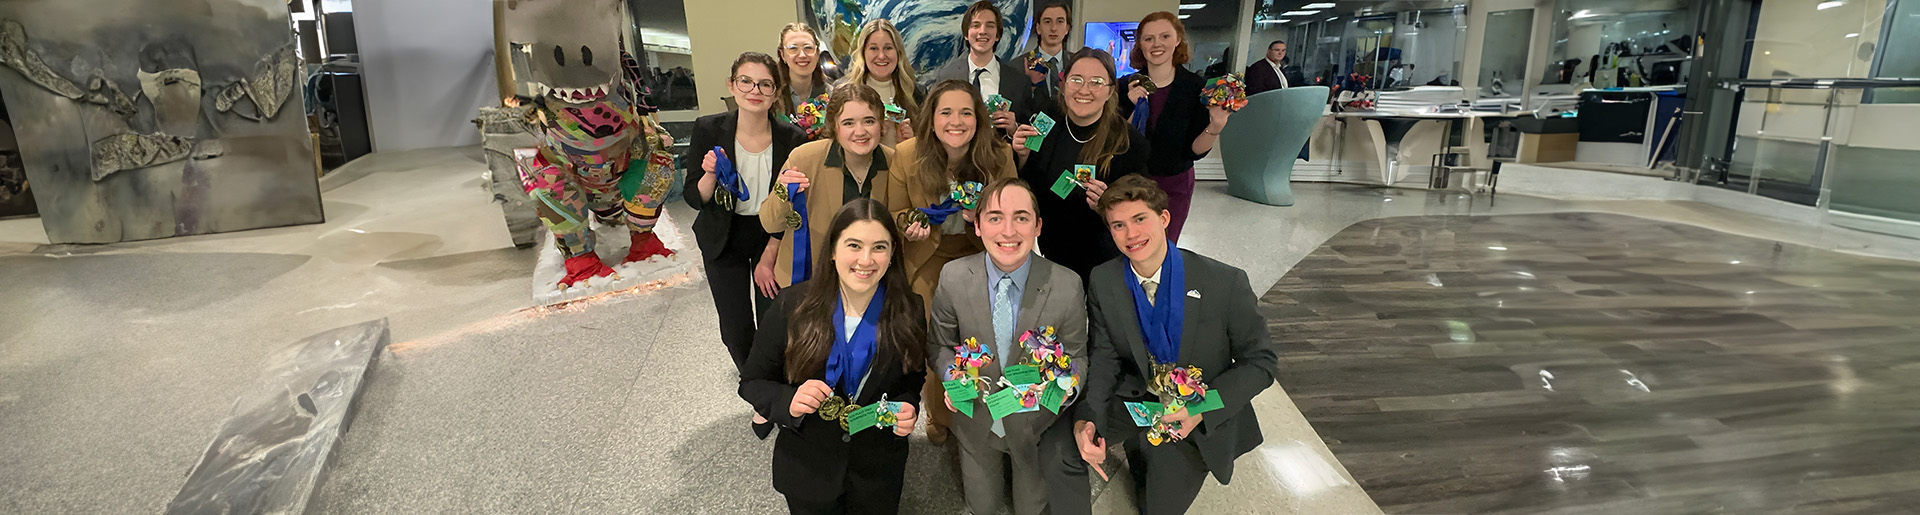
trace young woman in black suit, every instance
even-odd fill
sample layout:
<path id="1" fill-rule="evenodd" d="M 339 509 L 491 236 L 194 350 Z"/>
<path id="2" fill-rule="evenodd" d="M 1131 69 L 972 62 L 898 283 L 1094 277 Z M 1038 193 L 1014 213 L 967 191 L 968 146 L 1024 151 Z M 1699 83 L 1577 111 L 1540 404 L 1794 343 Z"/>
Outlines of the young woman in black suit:
<path id="1" fill-rule="evenodd" d="M 771 193 L 777 169 L 806 138 L 803 130 L 770 114 L 779 88 L 773 74 L 779 64 L 769 55 L 750 51 L 739 56 L 733 64 L 728 86 L 737 100 L 738 110 L 697 118 L 688 151 L 682 162 L 702 164 L 690 170 L 689 185 L 682 197 L 698 212 L 693 228 L 703 258 L 719 321 L 721 339 L 737 369 L 743 366 L 755 335 L 754 318 L 771 304 L 772 289 L 757 286 L 752 275 L 768 247 L 769 237 L 757 218 L 762 198 Z M 729 183 L 720 182 L 718 170 L 723 157 L 733 166 L 735 178 Z M 756 415 L 753 429 L 762 438 L 772 431 L 771 423 Z M 764 284 L 773 285 L 770 274 Z"/>
<path id="2" fill-rule="evenodd" d="M 810 279 L 784 289 L 764 316 L 738 390 L 760 415 L 776 422 L 782 430 L 773 453 L 773 487 L 787 497 L 791 513 L 893 513 L 898 512 L 908 451 L 907 438 L 915 424 L 926 367 L 927 324 L 921 298 L 913 294 L 897 251 L 903 238 L 889 211 L 878 201 L 862 198 L 847 203 L 835 215 L 827 233 L 830 257 L 816 262 Z M 843 428 L 838 406 L 869 406 L 882 399 L 901 403 L 895 428 L 871 428 L 852 434 Z"/>
<path id="3" fill-rule="evenodd" d="M 1150 146 L 1145 136 L 1128 124 L 1121 111 L 1113 61 L 1106 51 L 1089 47 L 1074 52 L 1066 57 L 1066 69 L 1054 110 L 1047 113 L 1058 123 L 1049 134 L 1042 136 L 1029 124 L 1016 128 L 1013 145 L 1022 178 L 1037 189 L 1039 215 L 1047 228 L 1038 238 L 1039 249 L 1049 260 L 1072 269 L 1084 279 L 1095 266 L 1122 255 L 1107 235 L 1105 223 L 1093 208 L 1107 184 L 1124 175 L 1145 173 Z M 1097 169 L 1090 180 L 1064 189 L 1065 195 L 1056 194 L 1053 189 L 1062 173 L 1072 173 L 1076 165 L 1092 165 Z M 1024 144 L 1030 137 L 1045 137 L 1040 149 L 1030 152 Z"/>
<path id="4" fill-rule="evenodd" d="M 1144 99 L 1149 105 L 1146 133 L 1153 150 L 1148 158 L 1147 173 L 1169 197 L 1169 210 L 1172 217 L 1167 233 L 1169 241 L 1177 243 L 1190 209 L 1194 186 L 1194 162 L 1211 152 L 1230 114 L 1224 107 L 1210 107 L 1201 95 L 1205 79 L 1185 68 L 1191 54 L 1185 27 L 1175 14 L 1162 11 L 1147 15 L 1138 25 L 1138 43 L 1132 50 L 1131 63 L 1144 63 L 1144 72 L 1131 76 L 1126 85 L 1126 107 Z M 1152 94 L 1143 80 L 1153 83 Z"/>

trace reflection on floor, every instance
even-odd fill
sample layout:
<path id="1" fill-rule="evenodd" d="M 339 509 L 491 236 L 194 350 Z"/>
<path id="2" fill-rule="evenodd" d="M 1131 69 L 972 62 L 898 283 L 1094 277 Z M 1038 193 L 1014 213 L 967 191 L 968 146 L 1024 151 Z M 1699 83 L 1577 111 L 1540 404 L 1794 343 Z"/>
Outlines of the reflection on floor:
<path id="1" fill-rule="evenodd" d="M 1908 510 L 1920 500 L 1920 465 L 1910 453 L 1920 442 L 1919 370 L 1920 264 L 1853 256 L 1627 216 L 1574 213 L 1542 215 L 1400 217 L 1362 222 L 1339 233 L 1298 264 L 1261 299 L 1274 337 L 1284 346 L 1282 385 L 1337 457 L 1383 509 L 1391 513 L 1515 513 L 1884 512 Z"/>

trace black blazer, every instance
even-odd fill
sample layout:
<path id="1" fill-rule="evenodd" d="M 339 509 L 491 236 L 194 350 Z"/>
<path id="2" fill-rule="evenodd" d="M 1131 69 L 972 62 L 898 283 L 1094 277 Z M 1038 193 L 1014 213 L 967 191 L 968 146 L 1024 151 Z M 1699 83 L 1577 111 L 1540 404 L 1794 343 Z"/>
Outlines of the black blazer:
<path id="1" fill-rule="evenodd" d="M 701 198 L 697 185 L 706 172 L 700 166 L 707 152 L 716 146 L 723 146 L 729 159 L 738 159 L 734 137 L 738 124 L 739 111 L 731 111 L 701 117 L 696 120 L 689 146 L 681 161 L 689 169 L 682 196 L 688 205 L 699 212 L 693 225 L 698 247 L 705 258 L 710 260 L 720 255 L 728 240 L 734 213 L 728 208 Z M 805 132 L 793 124 L 771 117 L 773 174 L 777 175 L 793 149 L 806 142 Z M 753 192 L 752 202 L 759 202 L 768 191 Z"/>
<path id="2" fill-rule="evenodd" d="M 775 444 L 772 466 L 774 488 L 783 494 L 818 499 L 833 499 L 843 490 L 844 479 L 850 470 L 858 470 L 860 476 L 879 478 L 897 483 L 903 482 L 909 441 L 884 428 L 867 429 L 843 442 L 848 434 L 836 423 L 811 414 L 795 419 L 788 410 L 799 383 L 788 381 L 785 371 L 788 315 L 799 305 L 806 282 L 781 290 L 774 307 L 763 312 L 750 354 L 741 372 L 738 394 L 752 405 L 755 411 L 782 428 Z M 918 413 L 926 371 L 923 363 L 917 372 L 902 372 L 903 361 L 884 340 L 877 348 L 865 385 L 854 403 L 867 406 L 885 394 L 890 401 L 914 404 Z M 923 299 L 909 292 L 912 313 L 925 313 Z M 824 367 L 810 378 L 825 380 Z M 927 344 L 923 333 L 921 341 L 908 343 L 923 347 Z"/>
<path id="3" fill-rule="evenodd" d="M 1194 162 L 1206 155 L 1192 152 L 1192 142 L 1203 133 L 1210 121 L 1205 99 L 1200 96 L 1206 82 L 1200 76 L 1181 66 L 1176 68 L 1175 78 L 1168 86 L 1169 96 L 1156 123 L 1150 125 L 1146 134 L 1152 150 L 1146 168 L 1148 175 L 1158 177 L 1178 175 L 1192 168 Z M 1138 74 L 1144 79 L 1146 74 Z"/>
<path id="4" fill-rule="evenodd" d="M 1183 249 L 1186 287 L 1201 296 L 1187 295 L 1179 365 L 1200 366 L 1206 385 L 1223 395 L 1223 408 L 1203 414 L 1202 424 L 1188 436 L 1197 447 L 1206 466 L 1223 485 L 1230 482 L 1235 458 L 1257 447 L 1264 440 L 1250 400 L 1275 382 L 1278 364 L 1264 318 L 1257 311 L 1257 302 L 1245 271 Z M 1087 393 L 1075 411 L 1076 420 L 1093 420 L 1101 435 L 1111 440 L 1131 438 L 1139 431 L 1125 411 L 1123 401 L 1158 401 L 1145 387 L 1151 364 L 1128 283 L 1135 280 L 1124 256 L 1096 267 L 1089 279 L 1088 295 L 1091 351 Z"/>
<path id="5" fill-rule="evenodd" d="M 1274 71 L 1272 66 L 1263 62 L 1265 58 L 1261 58 L 1248 65 L 1244 73 L 1248 94 L 1250 95 L 1281 88 L 1280 78 Z M 1298 66 L 1288 65 L 1283 64 L 1280 68 L 1284 71 L 1288 87 L 1294 87 L 1310 85 L 1302 74 Z"/>

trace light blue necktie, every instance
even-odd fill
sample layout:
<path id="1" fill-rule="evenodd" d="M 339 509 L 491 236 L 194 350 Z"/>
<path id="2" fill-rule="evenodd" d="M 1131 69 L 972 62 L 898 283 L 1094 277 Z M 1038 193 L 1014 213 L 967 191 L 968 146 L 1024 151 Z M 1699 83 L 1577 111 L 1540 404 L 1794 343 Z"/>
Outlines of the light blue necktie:
<path id="1" fill-rule="evenodd" d="M 1012 343 L 1012 335 L 1015 322 L 1013 314 L 1012 298 L 1013 280 L 1010 274 L 1001 277 L 996 286 L 996 292 L 992 307 L 992 314 L 996 345 L 1003 369 L 1013 363 L 1010 347 Z M 1002 419 L 995 419 L 992 425 L 992 431 L 996 436 L 1005 437 L 1005 431 Z"/>

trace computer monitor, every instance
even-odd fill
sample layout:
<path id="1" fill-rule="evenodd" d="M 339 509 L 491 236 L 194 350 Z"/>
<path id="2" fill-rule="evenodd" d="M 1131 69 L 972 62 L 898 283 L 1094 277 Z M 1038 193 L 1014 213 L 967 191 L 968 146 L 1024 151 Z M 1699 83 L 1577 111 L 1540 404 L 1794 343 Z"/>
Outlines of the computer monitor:
<path id="1" fill-rule="evenodd" d="M 1135 73 L 1137 70 L 1130 61 L 1130 55 L 1137 36 L 1137 22 L 1088 22 L 1084 31 L 1086 47 L 1102 49 L 1111 54 L 1116 68 L 1117 78 Z"/>

